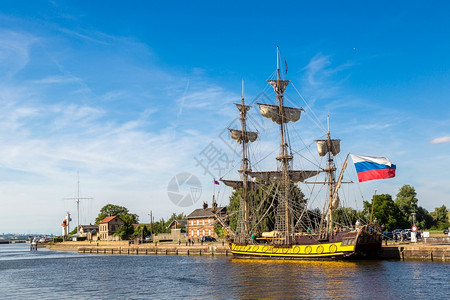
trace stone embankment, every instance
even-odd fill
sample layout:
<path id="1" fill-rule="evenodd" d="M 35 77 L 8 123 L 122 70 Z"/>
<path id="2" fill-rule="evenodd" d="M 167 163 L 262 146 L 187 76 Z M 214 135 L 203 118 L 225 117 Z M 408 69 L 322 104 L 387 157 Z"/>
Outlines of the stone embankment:
<path id="1" fill-rule="evenodd" d="M 93 254 L 102 254 L 115 255 L 119 254 L 126 255 L 231 255 L 231 251 L 226 243 L 216 242 L 218 243 L 196 243 L 192 245 L 173 243 L 152 243 L 136 245 L 130 244 L 126 241 L 112 242 L 74 242 L 70 241 L 61 243 L 51 244 L 47 246 L 48 249 L 60 251 L 77 251 L 78 253 Z M 391 242 L 383 245 L 380 257 L 386 259 L 413 260 L 440 261 L 450 261 L 450 243 L 445 236 L 441 238 L 435 238 L 417 243 L 395 243 Z"/>
<path id="2" fill-rule="evenodd" d="M 436 235 L 424 239 L 423 241 L 416 243 L 391 243 L 383 246 L 383 250 L 381 254 L 382 258 L 392 259 L 411 260 L 445 261 L 450 261 L 450 237 L 443 235 Z"/>
<path id="3" fill-rule="evenodd" d="M 427 246 L 423 244 L 400 244 L 398 245 L 383 246 L 381 257 L 388 259 L 413 260 L 442 261 L 450 261 L 450 245 L 433 245 Z"/>
<path id="4" fill-rule="evenodd" d="M 47 249 L 62 251 L 77 251 L 78 253 L 95 254 L 118 254 L 141 255 L 231 255 L 231 251 L 226 243 L 196 243 L 192 245 L 173 243 L 152 243 L 136 245 L 130 244 L 123 242 L 91 242 L 66 242 L 48 245 Z"/>

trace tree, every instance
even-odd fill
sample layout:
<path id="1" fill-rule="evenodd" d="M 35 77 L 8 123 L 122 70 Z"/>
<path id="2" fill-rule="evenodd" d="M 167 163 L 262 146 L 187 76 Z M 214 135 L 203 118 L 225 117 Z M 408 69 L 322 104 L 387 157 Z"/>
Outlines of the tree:
<path id="1" fill-rule="evenodd" d="M 235 233 L 237 229 L 237 225 L 239 217 L 240 200 L 242 196 L 242 189 L 238 189 L 240 190 L 234 190 L 231 196 L 230 197 L 230 202 L 228 206 L 227 207 L 227 211 L 230 215 L 229 220 L 229 225 L 230 229 Z"/>
<path id="2" fill-rule="evenodd" d="M 363 201 L 364 209 L 364 213 L 369 220 L 372 215 L 372 220 L 376 219 L 379 225 L 385 225 L 385 228 L 390 231 L 399 228 L 405 228 L 409 226 L 408 222 L 404 215 L 396 203 L 392 200 L 392 196 L 388 194 L 384 194 L 380 195 L 375 195 L 371 203 L 367 201 Z"/>
<path id="3" fill-rule="evenodd" d="M 400 209 L 403 213 L 405 218 L 412 224 L 412 213 L 417 211 L 417 206 L 418 200 L 416 197 L 417 193 L 415 191 L 414 187 L 413 187 L 409 185 L 403 185 L 396 196 L 395 202 Z"/>
<path id="4" fill-rule="evenodd" d="M 219 239 L 223 239 L 227 234 L 226 230 L 225 230 L 221 224 L 217 223 L 214 226 L 214 231 Z"/>
<path id="5" fill-rule="evenodd" d="M 161 218 L 160 220 L 153 223 L 153 232 L 154 234 L 165 233 L 170 233 L 170 229 L 169 229 L 166 227 L 170 224 L 163 219 L 165 218 Z"/>
<path id="6" fill-rule="evenodd" d="M 177 220 L 186 220 L 187 218 L 185 214 L 183 213 L 178 214 L 174 213 L 173 213 L 169 219 L 168 219 L 166 223 L 166 227 L 170 225 L 171 222 L 172 224 L 172 221 Z"/>
<path id="7" fill-rule="evenodd" d="M 418 206 L 418 199 L 416 198 L 417 194 L 413 186 L 407 185 L 403 185 L 400 189 L 396 197 L 395 202 L 403 213 L 405 218 L 409 221 L 409 225 L 413 225 L 413 213 L 415 213 L 416 226 L 423 229 L 426 228 L 430 228 L 433 224 L 433 219 L 426 209 L 422 207 Z"/>
<path id="8" fill-rule="evenodd" d="M 427 210 L 419 206 L 417 209 L 416 214 L 416 220 L 417 220 L 416 224 L 418 228 L 423 229 L 431 228 L 432 227 L 434 222 L 432 217 Z"/>
<path id="9" fill-rule="evenodd" d="M 351 224 L 355 224 L 357 220 L 365 219 L 363 212 L 359 211 L 356 210 L 350 207 L 342 207 L 337 209 L 333 210 L 333 221 L 338 224 L 342 225 Z"/>
<path id="10" fill-rule="evenodd" d="M 96 219 L 95 218 L 95 223 L 97 224 L 105 218 L 109 216 L 117 216 L 127 223 L 134 224 L 138 223 L 139 217 L 135 214 L 130 214 L 128 209 L 122 206 L 110 204 L 107 204 L 101 209 Z"/>
<path id="11" fill-rule="evenodd" d="M 138 224 L 138 218 L 137 214 L 131 214 L 128 209 L 122 206 L 115 205 L 111 204 L 107 204 L 101 209 L 95 221 L 97 224 L 105 218 L 109 216 L 116 216 L 120 218 L 125 223 L 119 227 L 113 235 L 118 236 L 122 239 L 126 239 L 134 233 L 134 229 L 133 224 Z"/>
<path id="12" fill-rule="evenodd" d="M 150 226 L 144 224 L 140 224 L 134 228 L 133 236 L 138 237 L 145 237 L 150 235 Z"/>
<path id="13" fill-rule="evenodd" d="M 250 212 L 248 218 L 250 230 L 262 232 L 274 230 L 275 224 L 275 209 L 278 205 L 278 201 L 279 197 L 276 196 L 278 189 L 278 184 L 272 184 L 274 185 L 259 188 L 253 191 L 249 191 L 247 197 L 249 205 L 248 206 Z M 230 216 L 229 221 L 229 226 L 232 231 L 237 231 L 240 206 L 240 202 L 243 197 L 243 189 L 234 190 L 230 198 L 230 203 L 227 208 L 227 210 Z M 297 185 L 290 183 L 290 194 L 293 200 L 292 201 L 293 205 L 297 207 L 304 207 L 306 202 L 304 194 Z"/>
<path id="14" fill-rule="evenodd" d="M 435 211 L 431 213 L 432 216 L 435 224 L 438 229 L 442 229 L 450 227 L 450 225 L 448 217 L 448 211 L 445 205 L 440 206 L 442 207 L 435 208 Z"/>

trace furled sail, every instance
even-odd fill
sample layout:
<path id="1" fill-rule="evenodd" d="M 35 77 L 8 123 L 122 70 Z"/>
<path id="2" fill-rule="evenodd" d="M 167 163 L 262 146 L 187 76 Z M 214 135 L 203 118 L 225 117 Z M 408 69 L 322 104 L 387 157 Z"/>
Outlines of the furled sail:
<path id="1" fill-rule="evenodd" d="M 242 130 L 230 129 L 229 129 L 231 137 L 236 140 L 241 144 L 244 139 L 244 138 Z M 258 134 L 257 132 L 245 131 L 245 143 L 252 142 L 254 142 L 257 138 Z"/>
<path id="2" fill-rule="evenodd" d="M 256 103 L 259 105 L 261 114 L 265 117 L 271 119 L 278 124 L 281 124 L 281 115 L 279 111 L 279 106 L 275 105 L 267 104 Z M 303 110 L 302 108 L 298 108 L 288 107 L 284 106 L 283 108 L 284 114 L 283 123 L 287 123 L 291 121 L 294 122 L 298 121 L 300 119 L 301 111 Z"/>
<path id="3" fill-rule="evenodd" d="M 226 185 L 235 189 L 243 188 L 243 181 L 241 180 L 229 180 L 221 179 L 222 182 Z M 263 184 L 261 183 L 251 181 L 247 181 L 247 185 L 249 189 L 253 189 L 254 190 L 258 188 L 263 186 Z"/>
<path id="4" fill-rule="evenodd" d="M 251 106 L 239 104 L 237 103 L 235 103 L 235 104 L 240 112 L 241 112 L 243 111 L 243 107 L 244 108 L 246 112 L 250 110 Z"/>
<path id="5" fill-rule="evenodd" d="M 288 80 L 267 80 L 268 83 L 272 86 L 275 91 L 281 94 L 283 94 L 290 81 Z"/>
<path id="6" fill-rule="evenodd" d="M 320 156 L 324 156 L 328 153 L 331 152 L 335 157 L 340 151 L 340 139 L 333 139 L 329 140 L 317 140 L 317 149 Z"/>
<path id="7" fill-rule="evenodd" d="M 315 176 L 321 172 L 322 171 L 316 170 L 315 171 L 309 170 L 290 170 L 288 171 L 289 175 L 289 179 L 294 182 L 303 182 L 307 179 L 311 177 Z M 280 171 L 263 171 L 261 172 L 250 172 L 249 174 L 250 176 L 258 178 L 266 182 L 270 182 L 279 181 L 283 179 L 283 173 Z"/>

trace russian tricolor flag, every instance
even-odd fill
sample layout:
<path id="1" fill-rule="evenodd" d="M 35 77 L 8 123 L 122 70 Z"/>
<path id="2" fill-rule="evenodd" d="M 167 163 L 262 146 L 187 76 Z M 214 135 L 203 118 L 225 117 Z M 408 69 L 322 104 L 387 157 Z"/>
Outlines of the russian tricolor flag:
<path id="1" fill-rule="evenodd" d="M 220 183 L 218 181 L 214 180 L 214 184 L 216 185 L 220 185 Z"/>
<path id="2" fill-rule="evenodd" d="M 354 163 L 358 176 L 359 182 L 361 182 L 378 179 L 385 179 L 395 177 L 396 165 L 392 164 L 387 158 L 383 157 L 363 156 L 350 154 Z"/>

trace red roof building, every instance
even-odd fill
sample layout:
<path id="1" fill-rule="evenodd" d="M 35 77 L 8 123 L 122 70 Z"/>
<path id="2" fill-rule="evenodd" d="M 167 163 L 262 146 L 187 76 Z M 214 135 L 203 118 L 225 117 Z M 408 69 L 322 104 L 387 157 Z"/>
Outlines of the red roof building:
<path id="1" fill-rule="evenodd" d="M 124 221 L 119 218 L 120 217 L 114 216 L 110 216 L 103 219 L 103 220 L 99 222 L 99 236 L 100 240 L 113 240 L 112 236 L 117 230 L 119 226 L 124 224 Z"/>

